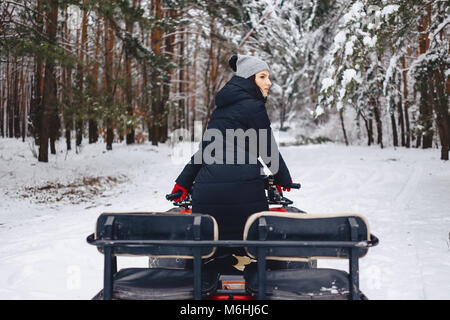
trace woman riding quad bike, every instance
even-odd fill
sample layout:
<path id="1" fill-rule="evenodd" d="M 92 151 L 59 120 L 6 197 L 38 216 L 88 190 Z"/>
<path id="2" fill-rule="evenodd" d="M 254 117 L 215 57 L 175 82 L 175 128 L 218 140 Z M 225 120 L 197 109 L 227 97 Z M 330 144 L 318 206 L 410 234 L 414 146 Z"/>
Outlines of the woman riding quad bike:
<path id="1" fill-rule="evenodd" d="M 275 184 L 280 193 L 282 186 L 287 192 L 292 181 L 291 175 L 274 139 L 265 104 L 271 85 L 269 67 L 265 62 L 253 56 L 235 55 L 230 59 L 229 63 L 235 74 L 216 95 L 215 102 L 217 107 L 213 112 L 199 149 L 177 178 L 172 193 L 182 192 L 181 197 L 173 200 L 178 201 L 185 200 L 190 190 L 192 195 L 192 212 L 208 214 L 215 218 L 219 226 L 219 240 L 232 240 L 241 239 L 244 226 L 248 217 L 254 213 L 269 210 L 265 189 L 263 165 L 257 160 L 260 156 L 273 175 Z M 217 255 L 235 253 L 236 249 L 228 250 L 223 247 Z"/>

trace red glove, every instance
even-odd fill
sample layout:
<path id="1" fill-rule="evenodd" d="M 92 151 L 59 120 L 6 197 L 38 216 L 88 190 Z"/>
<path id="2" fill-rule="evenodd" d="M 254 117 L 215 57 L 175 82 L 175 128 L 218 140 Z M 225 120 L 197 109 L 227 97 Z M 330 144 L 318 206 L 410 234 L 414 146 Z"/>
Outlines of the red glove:
<path id="1" fill-rule="evenodd" d="M 276 187 L 279 193 L 282 194 L 282 190 L 281 189 L 282 187 L 278 185 L 276 185 Z M 284 187 L 283 186 L 283 191 L 285 191 L 290 192 L 290 188 Z M 292 180 L 289 182 L 292 183 Z"/>
<path id="2" fill-rule="evenodd" d="M 182 200 L 186 199 L 186 198 L 188 194 L 188 190 L 185 188 L 177 184 L 176 183 L 171 193 L 175 193 L 179 191 L 181 191 L 183 192 L 181 197 L 176 199 L 173 199 L 174 202 L 180 202 Z"/>

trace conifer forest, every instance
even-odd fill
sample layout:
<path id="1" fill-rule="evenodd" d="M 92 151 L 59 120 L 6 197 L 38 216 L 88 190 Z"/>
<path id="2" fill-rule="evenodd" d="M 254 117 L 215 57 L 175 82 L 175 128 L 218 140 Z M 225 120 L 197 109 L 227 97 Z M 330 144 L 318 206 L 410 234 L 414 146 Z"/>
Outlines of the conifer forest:
<path id="1" fill-rule="evenodd" d="M 171 132 L 182 127 L 193 133 L 194 123 L 200 121 L 204 130 L 214 107 L 215 93 L 233 76 L 227 60 L 236 53 L 258 56 L 269 64 L 273 84 L 267 106 L 273 124 L 286 131 L 293 122 L 304 128 L 304 139 L 329 140 L 349 145 L 392 146 L 403 148 L 434 148 L 442 160 L 448 160 L 450 148 L 450 5 L 446 0 L 235 0 L 0 0 L 0 136 L 4 139 L 19 139 L 32 142 L 31 148 L 38 162 L 47 162 L 55 152 L 55 141 L 64 141 L 67 151 L 76 152 L 81 144 L 104 143 L 106 150 L 113 150 L 115 143 L 137 144 L 150 141 L 153 146 L 168 141 Z M 321 135 L 317 133 L 323 127 L 334 128 Z"/>

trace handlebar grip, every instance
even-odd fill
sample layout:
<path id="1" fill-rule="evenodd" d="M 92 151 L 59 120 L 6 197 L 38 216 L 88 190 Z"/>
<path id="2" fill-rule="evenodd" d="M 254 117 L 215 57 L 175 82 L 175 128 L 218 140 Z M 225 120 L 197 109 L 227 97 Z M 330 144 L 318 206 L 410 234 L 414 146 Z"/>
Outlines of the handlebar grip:
<path id="1" fill-rule="evenodd" d="M 182 191 L 178 191 L 176 192 L 171 194 L 167 194 L 166 197 L 166 199 L 170 201 L 174 199 L 176 199 L 182 196 L 183 192 Z"/>
<path id="2" fill-rule="evenodd" d="M 288 186 L 287 187 L 287 188 L 298 189 L 302 188 L 301 187 L 301 184 L 299 183 L 292 183 Z"/>

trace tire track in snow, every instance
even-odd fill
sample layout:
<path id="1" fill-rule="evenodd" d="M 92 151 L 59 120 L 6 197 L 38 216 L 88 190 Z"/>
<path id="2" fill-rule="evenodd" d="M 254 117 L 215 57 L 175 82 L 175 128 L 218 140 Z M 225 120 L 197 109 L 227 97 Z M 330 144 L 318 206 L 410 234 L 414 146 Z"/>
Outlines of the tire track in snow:
<path id="1" fill-rule="evenodd" d="M 407 209 L 409 207 L 408 203 L 413 197 L 416 193 L 418 186 L 419 181 L 423 173 L 423 168 L 420 166 L 414 166 L 413 171 L 409 176 L 406 182 L 397 194 L 392 201 L 392 206 L 394 209 L 401 210 Z"/>
<path id="2" fill-rule="evenodd" d="M 407 217 L 408 221 L 401 221 L 396 225 L 401 227 L 402 234 L 406 236 L 404 240 L 408 250 L 407 251 L 411 253 L 411 258 L 416 266 L 415 270 L 416 276 L 421 280 L 416 282 L 417 290 L 420 290 L 422 295 L 422 299 L 426 299 L 426 292 L 424 284 L 424 275 L 417 243 L 415 237 L 415 223 L 417 219 L 407 214 L 399 214 L 403 218 Z M 413 163 L 412 171 L 404 184 L 394 197 L 391 203 L 391 209 L 395 212 L 409 211 L 410 205 L 410 201 L 417 195 L 417 191 L 419 186 L 419 182 L 423 174 L 424 170 L 422 166 Z"/>
<path id="3" fill-rule="evenodd" d="M 361 167 L 358 172 L 353 173 L 355 182 L 354 189 L 355 194 L 365 194 L 369 188 L 371 188 L 372 184 L 374 183 L 378 183 L 380 179 L 379 176 L 380 176 L 377 172 L 380 170 L 371 169 L 367 170 L 365 167 Z"/>

